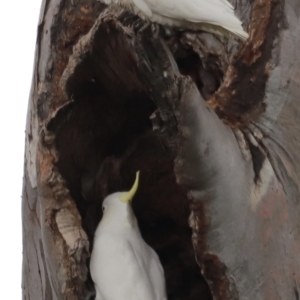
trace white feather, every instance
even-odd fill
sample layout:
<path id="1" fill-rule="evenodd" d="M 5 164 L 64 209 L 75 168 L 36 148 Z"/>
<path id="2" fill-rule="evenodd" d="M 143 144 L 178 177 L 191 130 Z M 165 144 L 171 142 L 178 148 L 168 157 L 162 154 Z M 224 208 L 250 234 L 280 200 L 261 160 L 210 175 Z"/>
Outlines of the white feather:
<path id="1" fill-rule="evenodd" d="M 130 204 L 120 202 L 119 197 L 121 193 L 116 193 L 107 197 L 102 205 L 106 208 L 103 217 L 96 230 L 90 264 L 90 269 L 92 278 L 95 284 L 96 292 L 96 300 L 122 300 L 126 299 L 135 300 L 167 300 L 166 294 L 164 274 L 161 264 L 157 255 L 144 241 L 141 235 L 133 212 Z"/>
<path id="2" fill-rule="evenodd" d="M 218 33 L 223 33 L 222 30 L 218 30 L 219 27 L 223 28 L 237 36 L 243 39 L 248 39 L 248 34 L 243 29 L 240 21 L 234 14 L 233 6 L 226 0 L 105 0 L 106 4 L 114 3 L 120 5 L 129 9 L 143 18 L 148 19 L 153 22 L 159 23 L 163 25 L 173 26 L 197 30 L 201 29 Z M 209 26 L 207 25 L 211 25 L 211 31 Z"/>
<path id="3" fill-rule="evenodd" d="M 149 7 L 146 2 L 138 0 L 133 0 L 134 5 L 136 6 L 138 10 L 140 10 L 143 14 L 149 18 L 153 17 L 152 16 L 152 12 L 150 8 Z"/>

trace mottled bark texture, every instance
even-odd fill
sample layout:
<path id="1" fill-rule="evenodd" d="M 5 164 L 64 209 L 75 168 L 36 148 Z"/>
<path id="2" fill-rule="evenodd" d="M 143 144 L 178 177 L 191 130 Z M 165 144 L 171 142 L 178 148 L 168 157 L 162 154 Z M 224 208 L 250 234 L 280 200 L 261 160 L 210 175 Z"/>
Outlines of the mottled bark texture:
<path id="1" fill-rule="evenodd" d="M 94 291 L 88 268 L 88 264 L 94 231 L 101 217 L 101 203 L 106 194 L 130 187 L 137 169 L 141 171 L 140 187 L 133 203 L 144 239 L 158 252 L 165 271 L 169 300 L 243 300 L 299 299 L 300 287 L 300 208 L 299 204 L 300 168 L 300 126 L 297 119 L 300 115 L 300 0 L 236 0 L 237 12 L 251 36 L 244 45 L 235 40 L 204 33 L 160 29 L 159 38 L 152 34 L 151 27 L 142 32 L 138 31 L 143 22 L 130 14 L 114 7 L 107 9 L 100 3 L 93 0 L 43 0 L 39 25 L 35 65 L 26 132 L 26 154 L 23 197 L 23 233 L 24 237 L 23 284 L 23 299 L 32 300 L 73 299 L 94 299 Z"/>

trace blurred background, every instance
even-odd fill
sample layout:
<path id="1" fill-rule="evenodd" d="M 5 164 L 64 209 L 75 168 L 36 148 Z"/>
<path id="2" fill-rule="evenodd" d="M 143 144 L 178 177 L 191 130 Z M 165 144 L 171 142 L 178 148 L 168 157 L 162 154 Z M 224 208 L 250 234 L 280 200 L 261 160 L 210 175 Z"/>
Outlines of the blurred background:
<path id="1" fill-rule="evenodd" d="M 2 114 L 0 118 L 0 147 L 1 169 L 0 174 L 1 202 L 0 231 L 1 240 L 0 249 L 0 257 L 2 261 L 0 277 L 0 283 L 1 299 L 10 299 L 14 300 L 21 299 L 22 244 L 21 213 L 21 200 L 24 156 L 25 134 L 25 125 L 32 74 L 38 22 L 40 8 L 42 0 L 33 0 L 29 1 L 19 0 L 13 1 L 4 1 L 1 4 L 1 13 L 0 24 L 1 38 L 0 55 L 1 63 L 0 68 L 1 106 L 0 111 Z"/>

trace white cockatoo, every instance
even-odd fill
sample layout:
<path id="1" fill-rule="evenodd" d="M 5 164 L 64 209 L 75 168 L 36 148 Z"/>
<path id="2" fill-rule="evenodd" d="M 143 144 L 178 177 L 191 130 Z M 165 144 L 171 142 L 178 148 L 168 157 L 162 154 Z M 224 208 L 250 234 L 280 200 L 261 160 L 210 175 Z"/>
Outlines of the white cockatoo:
<path id="1" fill-rule="evenodd" d="M 235 16 L 233 6 L 226 0 L 99 0 L 107 4 L 117 4 L 129 10 L 143 19 L 158 23 L 166 26 L 184 28 L 194 30 L 202 30 L 219 34 L 223 34 L 229 32 L 238 37 L 244 40 L 248 39 L 248 34 L 243 29 L 241 21 Z"/>
<path id="2" fill-rule="evenodd" d="M 103 216 L 95 232 L 93 248 L 91 256 L 90 265 L 91 276 L 94 282 L 96 291 L 96 300 L 167 300 L 165 283 L 164 272 L 159 259 L 155 251 L 146 244 L 141 235 L 136 218 L 131 206 L 131 201 L 138 187 L 139 176 L 139 172 L 137 172 L 135 183 L 130 191 L 126 192 L 118 192 L 110 195 L 105 198 L 102 205 L 103 211 Z"/>

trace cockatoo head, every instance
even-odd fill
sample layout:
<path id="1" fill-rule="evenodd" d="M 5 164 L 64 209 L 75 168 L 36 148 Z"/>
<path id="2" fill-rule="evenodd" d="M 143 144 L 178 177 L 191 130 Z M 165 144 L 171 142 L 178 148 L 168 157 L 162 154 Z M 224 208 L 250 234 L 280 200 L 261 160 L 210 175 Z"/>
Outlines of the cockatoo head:
<path id="1" fill-rule="evenodd" d="M 134 183 L 130 191 L 124 192 L 118 192 L 108 195 L 104 200 L 102 204 L 103 216 L 102 220 L 105 224 L 107 219 L 111 219 L 112 216 L 114 220 L 123 220 L 123 221 L 131 219 L 135 219 L 130 205 L 133 198 L 137 190 L 139 181 L 139 170 L 136 174 L 136 178 Z"/>

